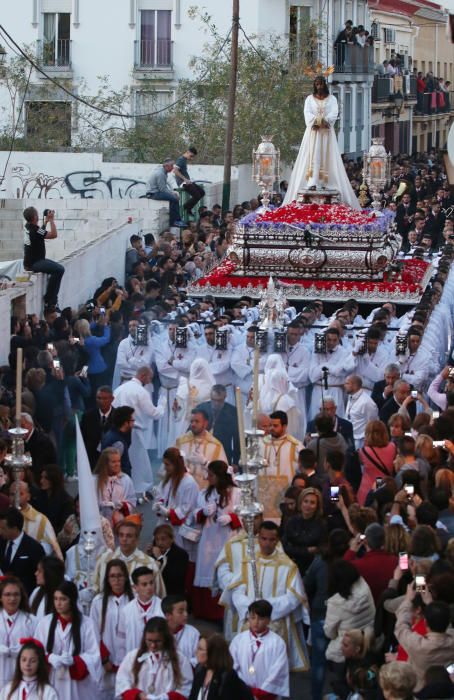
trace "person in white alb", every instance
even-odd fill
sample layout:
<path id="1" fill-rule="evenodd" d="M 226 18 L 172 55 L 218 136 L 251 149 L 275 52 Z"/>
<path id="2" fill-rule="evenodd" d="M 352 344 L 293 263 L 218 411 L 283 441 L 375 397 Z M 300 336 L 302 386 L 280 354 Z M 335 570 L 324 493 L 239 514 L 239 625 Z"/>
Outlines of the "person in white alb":
<path id="1" fill-rule="evenodd" d="M 174 594 L 165 597 L 162 601 L 161 606 L 170 631 L 174 637 L 177 650 L 189 660 L 194 669 L 197 664 L 196 654 L 200 636 L 199 631 L 191 625 L 187 624 L 188 616 L 188 607 L 186 599 L 184 595 L 178 595 Z"/>
<path id="2" fill-rule="evenodd" d="M 333 396 L 337 404 L 339 416 L 344 418 L 344 381 L 347 375 L 353 371 L 355 366 L 355 361 L 350 351 L 340 345 L 340 335 L 338 330 L 334 328 L 328 328 L 325 334 L 326 340 L 326 353 L 313 353 L 309 373 L 309 379 L 313 383 L 311 401 L 309 413 L 309 418 L 313 419 L 318 412 L 323 398 L 323 393 Z M 325 386 L 323 368 L 327 367 L 328 372 Z"/>
<path id="3" fill-rule="evenodd" d="M 48 675 L 47 664 L 43 645 L 38 640 L 31 638 L 24 638 L 18 657 L 18 662 L 13 676 L 11 682 L 2 688 L 0 692 L 0 700 L 60 700 L 57 693 L 48 682 Z"/>
<path id="4" fill-rule="evenodd" d="M 135 377 L 118 387 L 114 393 L 113 407 L 128 406 L 134 409 L 134 416 L 135 420 L 129 452 L 130 461 L 132 466 L 132 478 L 137 494 L 144 494 L 153 487 L 153 476 L 148 451 L 153 446 L 153 420 L 161 418 L 164 414 L 166 406 L 166 396 L 161 396 L 156 407 L 153 403 L 149 393 L 145 387 L 151 383 L 153 376 L 151 368 L 145 366 L 138 369 Z"/>
<path id="5" fill-rule="evenodd" d="M 401 378 L 413 386 L 417 391 L 422 391 L 431 369 L 432 357 L 421 345 L 421 332 L 417 329 L 410 328 L 408 335 L 408 346 L 409 354 L 404 356 L 399 356 L 398 360 L 401 370 Z"/>
<path id="6" fill-rule="evenodd" d="M 232 385 L 232 380 L 231 361 L 232 351 L 231 344 L 227 341 L 227 347 L 223 349 L 216 347 L 216 326 L 212 324 L 205 325 L 204 333 L 206 342 L 200 346 L 197 351 L 197 356 L 208 361 L 215 380 L 214 384 L 221 384 L 225 386 L 227 390 L 227 400 L 230 404 L 234 402 L 234 393 Z M 228 331 L 224 331 L 228 335 Z"/>
<path id="7" fill-rule="evenodd" d="M 344 386 L 347 398 L 345 414 L 348 421 L 352 422 L 355 445 L 355 449 L 359 449 L 364 445 L 365 430 L 367 423 L 378 418 L 378 408 L 376 404 L 362 387 L 362 378 L 356 375 L 350 375 L 346 378 Z"/>
<path id="8" fill-rule="evenodd" d="M 379 329 L 372 327 L 366 332 L 366 340 L 357 337 L 354 345 L 352 354 L 355 359 L 355 373 L 362 377 L 363 381 L 363 389 L 369 393 L 372 391 L 375 383 L 382 380 L 385 367 L 391 360 L 389 353 L 385 345 L 381 340 L 381 333 Z"/>
<path id="9" fill-rule="evenodd" d="M 253 382 L 254 356 L 256 333 L 258 328 L 254 326 L 250 326 L 246 332 L 246 336 L 245 341 L 240 344 L 233 350 L 231 358 L 231 365 L 233 372 L 233 385 L 240 387 L 244 406 L 246 405 Z M 263 372 L 267 357 L 266 353 L 261 353 L 259 361 L 259 371 Z"/>
<path id="10" fill-rule="evenodd" d="M 154 572 L 146 567 L 139 567 L 132 572 L 132 576 L 135 598 L 122 608 L 118 626 L 118 637 L 122 642 L 127 653 L 138 647 L 141 641 L 146 623 L 153 617 L 164 617 L 161 607 L 161 599 L 154 594 Z"/>
<path id="11" fill-rule="evenodd" d="M 234 664 L 234 668 L 244 683 L 249 686 L 254 697 L 258 700 L 265 698 L 269 700 L 274 699 L 278 696 L 285 697 L 289 696 L 289 666 L 286 645 L 283 639 L 269 628 L 273 610 L 272 604 L 266 600 L 256 600 L 248 606 L 248 630 L 240 633 L 234 638 L 230 645 L 230 651 Z"/>
<path id="12" fill-rule="evenodd" d="M 309 384 L 309 370 L 311 359 L 311 354 L 301 341 L 301 330 L 298 323 L 290 323 L 287 328 L 287 349 L 283 356 L 284 363 L 287 371 L 289 380 L 297 390 L 297 406 L 299 410 L 299 428 L 294 434 L 297 436 L 304 436 L 306 431 L 306 388 Z"/>
<path id="13" fill-rule="evenodd" d="M 0 689 L 12 679 L 17 658 L 20 648 L 20 638 L 33 636 L 37 621 L 35 617 L 28 612 L 28 603 L 27 596 L 19 580 L 13 576 L 7 576 L 0 582 Z"/>
<path id="14" fill-rule="evenodd" d="M 177 347 L 176 342 L 177 323 L 171 322 L 168 327 L 168 333 L 164 335 L 162 340 L 155 350 L 155 360 L 160 382 L 160 396 L 166 399 L 165 411 L 158 425 L 157 444 L 158 454 L 162 454 L 168 446 L 172 446 L 173 442 L 169 442 L 169 437 L 172 433 L 172 424 L 175 419 L 173 409 L 180 378 L 188 379 L 191 365 L 196 356 L 195 346 L 188 340 L 186 347 Z"/>
<path id="15" fill-rule="evenodd" d="M 283 411 L 277 411 L 270 414 L 271 425 L 270 432 L 263 440 L 261 447 L 261 455 L 266 461 L 266 467 L 263 471 L 265 478 L 276 477 L 287 477 L 290 483 L 298 468 L 298 457 L 299 453 L 304 447 L 303 443 L 291 435 L 287 433 L 287 414 Z"/>
<path id="16" fill-rule="evenodd" d="M 138 345 L 136 341 L 136 333 L 139 322 L 134 319 L 129 321 L 128 328 L 130 334 L 119 343 L 118 348 L 112 383 L 112 388 L 115 390 L 123 381 L 128 380 L 134 377 L 139 367 L 147 366 L 151 367 L 153 359 L 153 349 L 151 344 L 145 345 Z"/>
<path id="17" fill-rule="evenodd" d="M 24 519 L 24 532 L 41 544 L 47 554 L 53 554 L 62 560 L 63 557 L 53 526 L 46 516 L 38 511 L 30 505 L 31 495 L 29 485 L 24 481 L 20 481 L 11 483 L 9 490 L 10 502 L 12 506 L 15 501 L 16 488 L 19 488 L 19 506 Z"/>

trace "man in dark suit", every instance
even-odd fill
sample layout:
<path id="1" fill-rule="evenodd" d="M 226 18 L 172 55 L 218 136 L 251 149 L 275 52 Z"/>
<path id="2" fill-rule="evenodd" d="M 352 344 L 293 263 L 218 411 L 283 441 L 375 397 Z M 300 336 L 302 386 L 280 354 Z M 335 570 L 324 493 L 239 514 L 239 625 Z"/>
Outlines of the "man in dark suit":
<path id="1" fill-rule="evenodd" d="M 81 430 L 84 440 L 90 465 L 93 470 L 96 465 L 100 453 L 101 441 L 102 437 L 112 426 L 112 410 L 113 393 L 111 387 L 107 386 L 102 386 L 97 390 L 96 397 L 96 408 L 87 410 L 83 415 L 81 421 Z"/>
<path id="2" fill-rule="evenodd" d="M 24 441 L 24 451 L 30 454 L 32 461 L 32 470 L 35 477 L 39 482 L 40 472 L 44 466 L 51 464 L 57 464 L 57 455 L 55 445 L 46 433 L 36 429 L 34 423 L 33 418 L 27 413 L 21 413 L 21 428 L 27 430 L 27 434 Z"/>
<path id="3" fill-rule="evenodd" d="M 323 406 L 320 407 L 322 412 L 332 418 L 334 422 L 334 431 L 342 435 L 347 444 L 349 450 L 355 450 L 355 446 L 353 434 L 353 427 L 351 422 L 336 415 L 337 408 L 336 401 L 331 395 L 324 395 Z M 315 426 L 315 419 L 308 422 L 307 427 L 307 433 L 309 434 L 317 432 Z"/>
<path id="4" fill-rule="evenodd" d="M 112 427 L 102 435 L 101 444 L 101 449 L 103 450 L 108 447 L 114 447 L 120 450 L 121 454 L 121 468 L 123 473 L 131 476 L 132 469 L 129 457 L 129 449 L 131 442 L 131 435 L 134 424 L 134 409 L 128 406 L 119 406 L 112 412 Z"/>
<path id="5" fill-rule="evenodd" d="M 392 396 L 394 383 L 400 378 L 400 370 L 398 365 L 394 364 L 388 364 L 384 370 L 384 379 L 374 383 L 371 395 L 372 400 L 375 402 L 379 410 L 380 410 L 386 401 Z"/>
<path id="6" fill-rule="evenodd" d="M 208 428 L 212 433 L 223 445 L 229 464 L 238 464 L 240 453 L 237 412 L 236 407 L 230 404 L 225 402 L 226 396 L 226 389 L 224 385 L 216 384 L 211 388 L 211 401 L 199 404 L 198 409 L 203 409 L 207 414 L 209 421 Z"/>
<path id="7" fill-rule="evenodd" d="M 415 206 L 411 201 L 411 195 L 407 192 L 403 194 L 401 202 L 397 207 L 395 221 L 398 233 L 403 236 L 405 242 L 407 239 L 409 230 L 412 226 L 412 224 L 416 210 Z"/>
<path id="8" fill-rule="evenodd" d="M 415 418 L 416 412 L 416 406 L 410 395 L 411 387 L 409 383 L 404 380 L 397 380 L 393 387 L 393 394 L 383 405 L 379 412 L 379 418 L 387 425 L 390 417 L 394 414 L 399 412 L 399 410 L 405 402 L 405 406 L 410 416 L 411 422 Z M 410 399 L 407 403 L 406 399 Z"/>
<path id="9" fill-rule="evenodd" d="M 35 572 L 38 564 L 45 555 L 44 549 L 38 542 L 23 531 L 24 517 L 20 511 L 13 507 L 0 514 L 0 568 L 4 574 L 10 573 L 20 579 L 29 596 L 36 586 Z"/>

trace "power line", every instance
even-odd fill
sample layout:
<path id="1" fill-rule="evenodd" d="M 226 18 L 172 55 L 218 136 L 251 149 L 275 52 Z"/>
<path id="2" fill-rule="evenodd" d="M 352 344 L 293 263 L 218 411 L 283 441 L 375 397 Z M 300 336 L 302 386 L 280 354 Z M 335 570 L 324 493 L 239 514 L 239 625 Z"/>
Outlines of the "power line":
<path id="1" fill-rule="evenodd" d="M 108 116 L 132 119 L 156 116 L 170 109 L 183 100 L 195 90 L 198 85 L 194 85 L 172 103 L 160 109 L 153 112 L 138 114 L 123 113 L 105 109 L 94 105 L 84 98 L 75 94 L 54 78 L 45 72 L 31 57 L 26 54 L 0 23 L 0 32 L 3 38 L 10 48 L 16 55 L 20 55 L 28 61 L 34 69 L 68 95 L 73 99 L 96 111 L 100 112 Z M 212 60 L 216 60 L 222 52 L 230 37 L 232 29 L 231 27 L 221 46 Z M 198 83 L 202 82 L 211 70 L 209 65 L 205 72 L 198 79 Z M 8 42 L 7 38 L 13 44 L 12 48 Z"/>
<path id="2" fill-rule="evenodd" d="M 24 104 L 26 95 L 32 72 L 33 68 L 34 67 L 30 67 L 30 69 L 26 84 L 24 90 L 21 103 L 17 117 L 14 127 L 12 136 L 10 144 L 8 156 L 6 161 L 3 173 L 0 179 L 0 184 L 4 181 L 8 165 L 13 151 L 16 138 L 16 135 Z"/>

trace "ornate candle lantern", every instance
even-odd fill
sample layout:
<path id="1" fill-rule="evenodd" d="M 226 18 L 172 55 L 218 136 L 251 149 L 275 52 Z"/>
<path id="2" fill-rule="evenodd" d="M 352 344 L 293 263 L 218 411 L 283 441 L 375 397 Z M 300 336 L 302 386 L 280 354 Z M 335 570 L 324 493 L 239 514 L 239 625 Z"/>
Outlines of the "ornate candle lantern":
<path id="1" fill-rule="evenodd" d="M 376 215 L 381 215 L 380 192 L 390 178 L 390 172 L 391 154 L 386 152 L 384 145 L 384 138 L 380 137 L 372 138 L 372 144 L 368 152 L 365 152 L 363 158 L 363 179 L 368 186 L 373 198 L 372 206 Z"/>
<path id="2" fill-rule="evenodd" d="M 270 137 L 266 136 L 262 136 L 262 141 L 252 153 L 252 179 L 258 184 L 261 189 L 263 210 L 267 210 L 270 202 L 272 189 L 275 182 L 279 179 L 280 171 L 280 152 L 273 144 Z"/>

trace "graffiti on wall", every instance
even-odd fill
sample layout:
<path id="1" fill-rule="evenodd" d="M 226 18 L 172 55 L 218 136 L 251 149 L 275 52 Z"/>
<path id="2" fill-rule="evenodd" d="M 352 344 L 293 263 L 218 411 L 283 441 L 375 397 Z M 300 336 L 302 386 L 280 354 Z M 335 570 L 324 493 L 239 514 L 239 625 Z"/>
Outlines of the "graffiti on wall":
<path id="1" fill-rule="evenodd" d="M 11 169 L 11 193 L 18 198 L 39 198 L 37 199 L 76 197 L 94 199 L 132 199 L 144 197 L 146 192 L 146 182 L 132 178 L 117 176 L 105 178 L 100 170 L 94 170 L 72 171 L 63 176 L 59 177 L 40 172 L 33 172 L 29 166 L 20 162 Z"/>
<path id="2" fill-rule="evenodd" d="M 139 198 L 145 196 L 146 190 L 146 186 L 143 181 L 122 177 L 115 176 L 107 179 L 103 178 L 101 171 L 74 171 L 66 175 L 64 179 L 65 184 L 69 192 L 73 194 L 79 194 L 81 198 L 123 199 L 128 198 Z"/>

